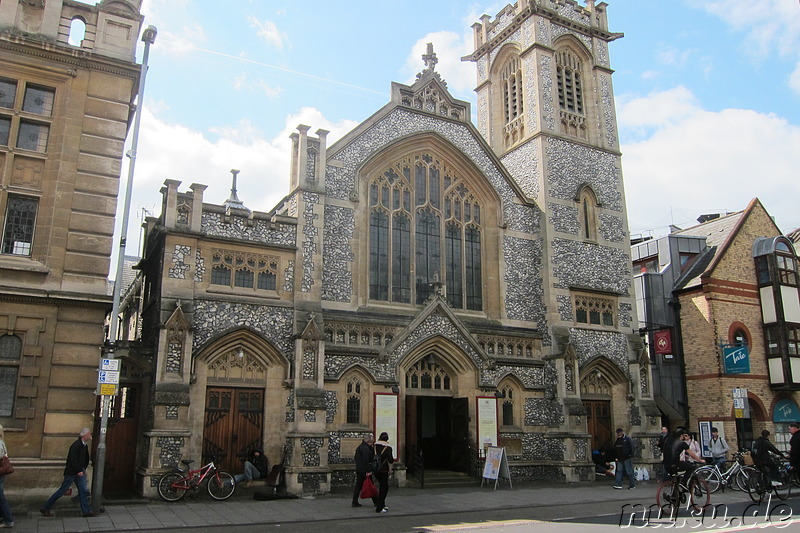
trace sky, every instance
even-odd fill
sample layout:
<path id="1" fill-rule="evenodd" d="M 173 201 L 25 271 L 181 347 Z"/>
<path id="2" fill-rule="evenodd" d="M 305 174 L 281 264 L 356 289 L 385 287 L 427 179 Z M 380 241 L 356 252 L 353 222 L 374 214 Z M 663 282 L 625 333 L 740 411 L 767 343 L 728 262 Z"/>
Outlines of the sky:
<path id="1" fill-rule="evenodd" d="M 411 84 L 424 66 L 421 58 L 427 42 L 432 42 L 439 61 L 436 67 L 454 97 L 472 102 L 475 123 L 475 64 L 459 60 L 474 50 L 472 26 L 484 13 L 493 16 L 508 2 L 480 3 L 451 0 L 391 2 L 298 0 L 143 0 L 144 25 L 156 25 L 159 34 L 150 49 L 130 209 L 127 255 L 138 255 L 141 217 L 160 214 L 161 188 L 165 179 L 181 180 L 181 192 L 194 183 L 207 184 L 204 201 L 219 204 L 230 196 L 231 169 L 238 169 L 238 197 L 253 211 L 268 211 L 289 192 L 290 135 L 299 124 L 330 130 L 329 145 L 388 103 L 391 81 Z M 690 228 L 701 214 L 741 211 L 757 196 L 784 233 L 800 225 L 800 1 L 794 0 L 606 0 L 610 31 L 625 34 L 609 45 L 631 237 L 668 234 L 670 225 Z M 128 158 L 123 161 L 123 180 L 128 178 Z M 121 184 L 120 205 L 122 210 L 125 184 Z M 136 60 L 142 62 L 141 42 Z"/>

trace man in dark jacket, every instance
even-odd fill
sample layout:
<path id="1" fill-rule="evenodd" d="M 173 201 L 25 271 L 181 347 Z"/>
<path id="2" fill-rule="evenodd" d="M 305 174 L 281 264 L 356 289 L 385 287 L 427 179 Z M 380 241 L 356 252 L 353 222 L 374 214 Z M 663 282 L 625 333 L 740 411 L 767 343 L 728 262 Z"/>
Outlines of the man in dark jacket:
<path id="1" fill-rule="evenodd" d="M 70 487 L 74 482 L 79 492 L 81 510 L 84 517 L 92 517 L 97 515 L 91 510 L 85 470 L 91 461 L 87 442 L 92 438 L 91 429 L 85 428 L 80 431 L 79 438 L 70 446 L 64 471 L 64 479 L 60 487 L 47 501 L 40 510 L 41 514 L 48 517 L 54 516 L 51 510 L 55 503 Z"/>
<path id="2" fill-rule="evenodd" d="M 772 484 L 780 485 L 779 477 L 780 477 L 778 465 L 770 454 L 781 456 L 785 455 L 777 449 L 768 439 L 770 432 L 766 429 L 761 431 L 761 437 L 755 440 L 754 445 L 756 452 L 753 457 L 753 461 L 755 465 L 762 468 L 768 475 Z"/>
<path id="3" fill-rule="evenodd" d="M 636 489 L 633 467 L 633 455 L 634 449 L 632 439 L 624 433 L 623 428 L 617 428 L 616 432 L 617 438 L 614 445 L 616 460 L 616 473 L 614 489 L 622 489 L 622 485 L 623 475 L 627 475 L 629 482 L 629 490 Z"/>
<path id="4" fill-rule="evenodd" d="M 261 479 L 266 477 L 268 469 L 268 461 L 262 450 L 256 448 L 251 453 L 250 460 L 244 461 L 244 473 L 235 475 L 234 479 L 237 484 L 245 481 L 245 487 L 251 486 L 254 479 Z"/>
<path id="5" fill-rule="evenodd" d="M 374 456 L 374 452 L 373 448 L 374 436 L 370 433 L 365 433 L 362 438 L 362 442 L 357 448 L 354 456 L 356 469 L 357 478 L 353 494 L 352 503 L 352 507 L 362 507 L 358 501 L 361 490 L 370 468 L 370 464 Z"/>
<path id="6" fill-rule="evenodd" d="M 791 466 L 795 469 L 795 472 L 800 472 L 800 424 L 796 423 L 791 423 L 789 426 L 789 431 L 791 435 L 790 444 L 790 453 L 789 457 Z"/>

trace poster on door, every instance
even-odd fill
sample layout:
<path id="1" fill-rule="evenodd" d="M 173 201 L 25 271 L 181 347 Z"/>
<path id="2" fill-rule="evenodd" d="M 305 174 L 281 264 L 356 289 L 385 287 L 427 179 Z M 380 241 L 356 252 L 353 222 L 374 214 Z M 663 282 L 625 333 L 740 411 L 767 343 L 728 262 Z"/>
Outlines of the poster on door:
<path id="1" fill-rule="evenodd" d="M 382 432 L 386 432 L 389 436 L 388 442 L 392 448 L 395 459 L 401 456 L 398 444 L 398 395 L 390 393 L 375 393 L 374 402 L 374 433 L 376 442 Z"/>
<path id="2" fill-rule="evenodd" d="M 497 399 L 494 397 L 477 397 L 477 421 L 478 449 L 479 457 L 486 457 L 487 449 L 498 444 L 497 407 Z"/>

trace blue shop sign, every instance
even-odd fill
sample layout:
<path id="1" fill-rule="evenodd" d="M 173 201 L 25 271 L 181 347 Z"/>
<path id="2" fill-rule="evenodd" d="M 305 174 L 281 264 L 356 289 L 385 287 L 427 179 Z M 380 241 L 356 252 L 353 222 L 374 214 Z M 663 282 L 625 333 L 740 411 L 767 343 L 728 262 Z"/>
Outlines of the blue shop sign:
<path id="1" fill-rule="evenodd" d="M 723 346 L 724 366 L 724 372 L 727 374 L 737 374 L 750 373 L 749 351 L 747 346 Z"/>
<path id="2" fill-rule="evenodd" d="M 776 403 L 773 412 L 773 422 L 800 422 L 800 410 L 793 400 L 789 399 L 782 399 Z"/>

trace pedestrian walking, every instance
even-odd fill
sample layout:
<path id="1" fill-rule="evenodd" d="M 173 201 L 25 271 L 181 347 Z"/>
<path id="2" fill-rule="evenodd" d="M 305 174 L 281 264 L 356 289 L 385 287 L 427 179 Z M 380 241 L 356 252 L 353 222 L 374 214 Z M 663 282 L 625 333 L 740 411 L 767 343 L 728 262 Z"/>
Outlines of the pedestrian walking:
<path id="1" fill-rule="evenodd" d="M 52 508 L 55 503 L 74 483 L 78 489 L 81 509 L 84 517 L 92 517 L 97 515 L 90 508 L 86 471 L 90 461 L 90 455 L 87 442 L 92 438 L 91 429 L 83 428 L 80 433 L 78 439 L 71 445 L 67 456 L 63 482 L 59 489 L 55 492 L 51 496 L 40 509 L 42 516 L 53 517 Z"/>
<path id="2" fill-rule="evenodd" d="M 378 460 L 378 469 L 373 474 L 376 478 L 380 486 L 376 506 L 376 512 L 381 513 L 386 513 L 389 509 L 385 505 L 388 488 L 389 474 L 391 470 L 391 466 L 394 460 L 392 447 L 388 444 L 388 433 L 384 432 L 380 434 L 379 439 L 375 444 L 374 449 L 374 453 Z"/>
<path id="3" fill-rule="evenodd" d="M 362 438 L 362 442 L 357 448 L 354 456 L 356 471 L 356 482 L 353 493 L 351 507 L 359 507 L 363 506 L 359 502 L 359 496 L 368 472 L 374 454 L 373 447 L 374 437 L 372 433 L 365 433 Z"/>
<path id="4" fill-rule="evenodd" d="M 14 526 L 14 517 L 11 510 L 10 505 L 4 493 L 4 484 L 6 475 L 0 475 L 0 510 L 2 513 L 2 523 L 0 524 L 0 528 L 10 528 Z M 0 425 L 0 458 L 4 457 L 8 457 L 8 451 L 4 441 L 4 430 L 2 425 Z"/>
<path id="5" fill-rule="evenodd" d="M 629 491 L 636 488 L 633 464 L 634 445 L 632 440 L 629 436 L 625 434 L 623 428 L 616 428 L 616 434 L 617 438 L 614 444 L 616 460 L 616 473 L 615 482 L 613 486 L 614 489 L 622 489 L 623 476 L 627 475 L 629 483 Z"/>

